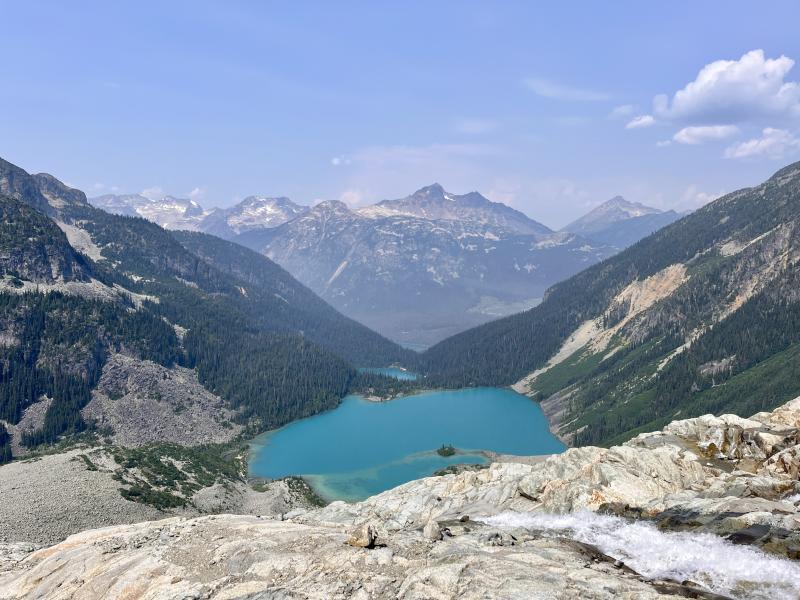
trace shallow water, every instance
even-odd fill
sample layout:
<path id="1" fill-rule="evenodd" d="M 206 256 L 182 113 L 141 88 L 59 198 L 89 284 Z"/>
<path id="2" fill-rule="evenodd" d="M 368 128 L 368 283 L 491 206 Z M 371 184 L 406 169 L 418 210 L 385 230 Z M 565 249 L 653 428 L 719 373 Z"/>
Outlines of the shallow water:
<path id="1" fill-rule="evenodd" d="M 414 479 L 430 475 L 436 470 L 456 463 L 483 463 L 488 461 L 478 450 L 490 450 L 502 453 L 524 455 L 548 454 L 562 452 L 565 446 L 550 433 L 548 424 L 538 404 L 506 388 L 473 388 L 453 391 L 433 391 L 400 398 L 389 402 L 373 403 L 356 396 L 347 396 L 337 409 L 292 423 L 281 429 L 263 434 L 251 442 L 250 473 L 255 477 L 276 478 L 292 475 L 303 475 L 325 499 L 359 500 Z M 464 451 L 451 457 L 440 457 L 435 450 L 443 445 L 451 445 Z"/>

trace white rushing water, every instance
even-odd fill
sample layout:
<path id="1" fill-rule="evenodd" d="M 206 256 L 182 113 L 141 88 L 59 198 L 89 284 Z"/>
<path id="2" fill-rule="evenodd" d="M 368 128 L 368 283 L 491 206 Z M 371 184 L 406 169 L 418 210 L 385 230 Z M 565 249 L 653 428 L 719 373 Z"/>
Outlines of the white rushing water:
<path id="1" fill-rule="evenodd" d="M 592 544 L 605 554 L 621 561 L 645 577 L 678 581 L 692 580 L 712 592 L 745 600 L 797 600 L 800 596 L 800 564 L 773 556 L 751 547 L 735 545 L 713 534 L 680 532 L 662 532 L 649 522 L 635 521 L 583 511 L 565 515 L 555 515 L 507 512 L 478 520 L 491 525 L 505 527 L 522 527 L 551 532 L 585 543 Z"/>

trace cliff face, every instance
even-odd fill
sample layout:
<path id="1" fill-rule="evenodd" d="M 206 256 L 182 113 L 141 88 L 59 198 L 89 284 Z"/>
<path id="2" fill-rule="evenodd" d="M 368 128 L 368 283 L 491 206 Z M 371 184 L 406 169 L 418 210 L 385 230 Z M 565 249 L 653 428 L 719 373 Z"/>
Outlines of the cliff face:
<path id="1" fill-rule="evenodd" d="M 318 510 L 299 510 L 271 518 L 229 515 L 171 519 L 83 532 L 51 547 L 37 550 L 19 543 L 0 548 L 0 598 L 178 598 L 654 598 L 682 596 L 700 598 L 797 598 L 800 593 L 800 566 L 791 560 L 800 554 L 800 483 L 800 398 L 774 410 L 745 419 L 731 415 L 707 416 L 673 422 L 660 432 L 642 434 L 624 445 L 607 449 L 586 447 L 541 460 L 523 459 L 493 463 L 487 470 L 419 479 L 354 505 L 337 502 Z"/>
<path id="2" fill-rule="evenodd" d="M 0 196 L 0 287 L 23 288 L 23 280 L 38 284 L 50 284 L 56 282 L 89 281 L 89 268 L 84 259 L 78 255 L 68 241 L 66 236 L 53 221 L 20 201 L 7 197 Z"/>

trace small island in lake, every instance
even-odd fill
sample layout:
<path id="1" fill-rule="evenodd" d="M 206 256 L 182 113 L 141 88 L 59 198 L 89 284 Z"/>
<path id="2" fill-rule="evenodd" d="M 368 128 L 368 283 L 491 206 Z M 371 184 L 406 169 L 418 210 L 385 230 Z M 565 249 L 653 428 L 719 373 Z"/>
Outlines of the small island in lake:
<path id="1" fill-rule="evenodd" d="M 443 445 L 437 450 L 437 455 L 444 457 L 449 457 L 455 455 L 456 449 L 451 445 Z"/>

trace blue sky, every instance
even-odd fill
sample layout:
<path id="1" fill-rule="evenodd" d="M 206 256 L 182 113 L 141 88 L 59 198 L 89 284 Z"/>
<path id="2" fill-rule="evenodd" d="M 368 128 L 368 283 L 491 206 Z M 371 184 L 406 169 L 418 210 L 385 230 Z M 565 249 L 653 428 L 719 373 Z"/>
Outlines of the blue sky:
<path id="1" fill-rule="evenodd" d="M 112 191 L 191 194 L 206 206 L 224 206 L 251 194 L 286 195 L 305 204 L 332 197 L 359 204 L 402 196 L 436 180 L 455 193 L 474 190 L 512 205 L 551 226 L 560 226 L 614 194 L 660 207 L 693 208 L 724 192 L 757 183 L 785 164 L 800 159 L 800 41 L 800 4 L 793 2 L 556 2 L 9 2 L 0 0 L 5 32 L 1 38 L 0 155 L 32 172 L 47 171 L 93 195 Z"/>

